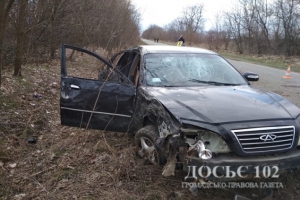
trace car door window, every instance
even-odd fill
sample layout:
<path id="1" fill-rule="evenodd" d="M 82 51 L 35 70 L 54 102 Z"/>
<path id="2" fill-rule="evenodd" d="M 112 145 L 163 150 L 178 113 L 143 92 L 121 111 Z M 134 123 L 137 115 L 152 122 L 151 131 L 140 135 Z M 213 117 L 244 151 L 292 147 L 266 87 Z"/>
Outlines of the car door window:
<path id="1" fill-rule="evenodd" d="M 98 55 L 87 50 L 69 45 L 63 45 L 61 52 L 61 87 L 60 106 L 61 124 L 64 125 L 112 131 L 127 132 L 131 119 L 133 102 L 135 95 L 135 87 L 126 76 L 116 69 L 107 61 Z M 108 73 L 105 80 L 99 80 L 98 70 Z"/>
<path id="2" fill-rule="evenodd" d="M 99 80 L 103 80 L 118 81 L 122 83 L 133 84 L 134 82 L 134 80 L 133 80 L 128 77 L 129 73 L 129 72 L 134 61 L 135 55 L 135 53 L 133 52 L 127 52 L 123 51 L 116 54 L 109 60 L 109 63 L 113 65 L 113 70 L 114 69 L 122 73 L 125 76 L 118 77 L 117 74 L 113 73 L 111 68 L 107 68 L 104 70 L 99 72 Z M 108 75 L 108 74 L 110 74 L 109 78 Z M 128 78 L 123 78 L 126 77 Z"/>
<path id="3" fill-rule="evenodd" d="M 129 80 L 134 83 L 135 86 L 139 85 L 138 84 L 139 77 L 140 73 L 140 62 L 141 56 L 138 54 L 136 54 L 131 67 L 130 70 L 130 72 L 128 76 Z"/>
<path id="4" fill-rule="evenodd" d="M 66 66 L 67 74 L 64 74 L 70 77 L 79 77 L 85 79 L 92 79 L 96 80 L 99 78 L 98 73 L 98 72 L 107 70 L 107 65 L 97 58 L 88 54 L 72 49 L 67 48 L 66 51 Z"/>
<path id="5" fill-rule="evenodd" d="M 135 57 L 135 53 L 133 52 L 124 52 L 121 56 L 116 65 L 116 68 L 122 72 L 127 78 L 129 73 L 129 72 L 133 63 Z"/>

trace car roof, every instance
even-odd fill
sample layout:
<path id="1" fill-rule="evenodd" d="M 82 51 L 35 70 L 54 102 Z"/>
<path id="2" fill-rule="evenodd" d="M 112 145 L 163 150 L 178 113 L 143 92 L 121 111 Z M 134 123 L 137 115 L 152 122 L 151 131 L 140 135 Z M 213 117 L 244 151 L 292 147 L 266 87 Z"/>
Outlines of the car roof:
<path id="1" fill-rule="evenodd" d="M 215 52 L 205 49 L 193 47 L 180 46 L 162 45 L 140 45 L 138 47 L 142 53 L 142 54 L 155 53 L 194 53 L 209 54 L 213 54 L 218 55 Z"/>

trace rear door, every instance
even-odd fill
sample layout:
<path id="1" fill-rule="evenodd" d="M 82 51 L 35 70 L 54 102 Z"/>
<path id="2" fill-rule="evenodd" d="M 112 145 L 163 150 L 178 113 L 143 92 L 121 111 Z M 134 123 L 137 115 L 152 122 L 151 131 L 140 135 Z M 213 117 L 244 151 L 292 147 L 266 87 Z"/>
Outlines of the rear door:
<path id="1" fill-rule="evenodd" d="M 118 70 L 113 68 L 111 64 L 98 55 L 90 51 L 77 47 L 69 45 L 62 45 L 61 54 L 61 90 L 60 103 L 61 125 L 74 126 L 83 128 L 96 129 L 111 131 L 125 132 L 129 131 L 129 126 L 132 114 L 133 102 L 135 95 L 135 87 L 131 81 L 123 74 Z"/>

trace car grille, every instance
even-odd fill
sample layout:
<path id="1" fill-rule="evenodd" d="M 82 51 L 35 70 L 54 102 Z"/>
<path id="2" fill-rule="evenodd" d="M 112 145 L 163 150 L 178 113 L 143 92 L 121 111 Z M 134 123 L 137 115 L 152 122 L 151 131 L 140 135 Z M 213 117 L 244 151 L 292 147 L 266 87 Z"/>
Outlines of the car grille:
<path id="1" fill-rule="evenodd" d="M 295 126 L 282 126 L 280 127 L 274 127 L 254 128 L 248 129 L 232 130 L 240 145 L 244 152 L 249 153 L 267 152 L 272 151 L 284 150 L 289 149 L 292 147 L 295 135 Z"/>

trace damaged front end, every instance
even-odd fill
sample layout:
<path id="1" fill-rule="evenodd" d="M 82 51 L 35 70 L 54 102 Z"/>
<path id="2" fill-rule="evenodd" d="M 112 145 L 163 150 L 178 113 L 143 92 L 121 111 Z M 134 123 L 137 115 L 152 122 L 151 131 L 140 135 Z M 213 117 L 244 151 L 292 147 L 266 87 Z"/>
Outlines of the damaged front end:
<path id="1" fill-rule="evenodd" d="M 212 158 L 212 152 L 210 150 L 206 149 L 205 150 L 205 146 L 203 142 L 204 141 L 198 140 L 195 144 L 191 145 L 187 152 L 188 154 L 193 151 L 196 151 L 198 153 L 198 157 L 204 160 L 208 160 Z"/>
<path id="2" fill-rule="evenodd" d="M 163 169 L 162 176 L 170 176 L 175 175 L 175 170 L 176 166 L 179 167 L 185 171 L 187 171 L 190 160 L 198 160 L 198 166 L 200 166 L 209 160 L 213 158 L 214 155 L 221 153 L 229 153 L 230 149 L 222 137 L 218 135 L 218 134 L 208 130 L 199 128 L 179 128 L 179 134 L 170 134 L 165 140 L 163 148 L 168 156 L 167 162 Z"/>
<path id="3" fill-rule="evenodd" d="M 179 129 L 180 134 L 170 134 L 165 140 L 165 144 L 164 148 L 168 155 L 167 164 L 164 166 L 162 176 L 171 176 L 175 174 L 176 167 L 180 167 L 183 171 L 187 172 L 187 176 L 184 178 L 191 178 L 197 180 L 214 181 L 226 181 L 249 180 L 271 178 L 278 178 L 280 174 L 299 168 L 300 164 L 300 148 L 295 148 L 282 153 L 265 153 L 242 156 L 237 154 L 232 148 L 235 144 L 232 140 L 226 138 L 226 142 L 222 136 L 215 131 L 193 126 L 185 127 L 184 126 Z M 227 142 L 230 142 L 230 148 L 229 146 Z"/>
<path id="4" fill-rule="evenodd" d="M 165 176 L 170 176 L 175 175 L 175 170 L 176 166 L 181 168 L 187 172 L 189 161 L 191 158 L 199 160 L 201 166 L 202 161 L 211 159 L 215 154 L 222 153 L 226 153 L 230 152 L 229 148 L 222 137 L 218 134 L 205 128 L 201 128 L 194 126 L 186 125 L 182 124 L 181 120 L 171 113 L 157 98 L 159 94 L 152 90 L 153 94 L 141 86 L 137 92 L 136 104 L 133 120 L 133 125 L 137 131 L 148 125 L 154 125 L 157 129 L 157 135 L 154 142 L 157 147 L 166 159 L 167 161 L 164 167 L 162 175 Z M 160 100 L 169 101 L 164 96 L 160 96 Z"/>
<path id="5" fill-rule="evenodd" d="M 299 128 L 292 122 L 272 121 L 268 122 L 264 121 L 260 122 L 243 122 L 220 124 L 213 121 L 199 113 L 192 119 L 191 115 L 197 111 L 191 112 L 191 108 L 178 108 L 174 101 L 163 94 L 167 89 L 156 90 L 152 88 L 139 87 L 137 92 L 136 105 L 132 121 L 133 127 L 137 130 L 141 130 L 146 127 L 151 126 L 152 133 L 153 137 L 146 132 L 139 134 L 140 139 L 138 144 L 142 144 L 144 136 L 150 141 L 149 145 L 144 145 L 144 151 L 151 150 L 149 155 L 154 155 L 159 164 L 164 165 L 162 176 L 175 176 L 175 169 L 181 169 L 189 174 L 191 169 L 201 169 L 203 173 L 199 175 L 198 170 L 190 178 L 204 179 L 211 181 L 228 181 L 257 178 L 265 178 L 265 176 L 260 176 L 264 169 L 278 169 L 279 173 L 292 169 L 296 167 L 300 166 L 300 148 L 297 148 L 297 143 L 293 142 L 287 150 L 266 152 L 250 153 L 245 152 L 239 141 L 249 140 L 249 145 L 255 145 L 250 149 L 256 151 L 265 147 L 260 145 L 266 145 L 264 139 L 275 131 L 282 131 L 286 134 L 292 135 L 291 141 L 298 140 Z M 236 138 L 242 134 L 247 138 Z M 281 126 L 274 127 L 273 124 L 280 124 Z M 272 171 L 271 175 L 278 175 Z M 211 173 L 208 172 L 204 170 L 211 170 Z M 259 142 L 258 146 L 254 143 Z M 246 150 L 250 148 L 247 145 Z M 141 156 L 145 158 L 148 156 Z"/>

